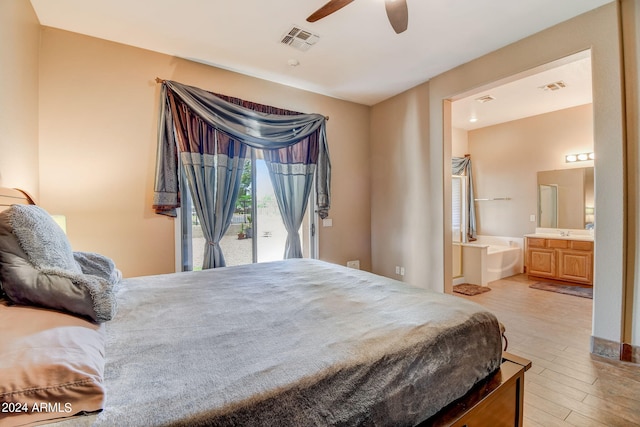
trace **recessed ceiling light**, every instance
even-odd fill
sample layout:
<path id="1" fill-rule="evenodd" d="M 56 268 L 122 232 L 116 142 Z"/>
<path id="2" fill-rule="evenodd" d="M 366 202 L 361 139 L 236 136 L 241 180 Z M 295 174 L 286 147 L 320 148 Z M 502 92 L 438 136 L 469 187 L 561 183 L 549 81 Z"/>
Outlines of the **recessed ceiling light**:
<path id="1" fill-rule="evenodd" d="M 471 117 L 469 120 L 469 122 L 474 123 L 478 121 L 479 120 L 475 117 Z"/>
<path id="2" fill-rule="evenodd" d="M 296 67 L 301 64 L 300 63 L 297 59 L 293 59 L 293 58 L 287 61 L 289 66 L 294 67 Z"/>

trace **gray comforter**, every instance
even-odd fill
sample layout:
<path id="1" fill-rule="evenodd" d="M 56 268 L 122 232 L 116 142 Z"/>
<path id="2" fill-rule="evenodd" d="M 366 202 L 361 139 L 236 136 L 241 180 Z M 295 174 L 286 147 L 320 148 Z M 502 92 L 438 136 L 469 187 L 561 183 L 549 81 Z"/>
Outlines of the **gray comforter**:
<path id="1" fill-rule="evenodd" d="M 414 425 L 465 393 L 478 381 L 500 367 L 501 339 L 497 319 L 477 304 L 451 296 L 431 292 L 371 274 L 314 260 L 291 260 L 197 272 L 135 278 L 123 281 L 118 294 L 119 312 L 114 321 L 107 324 L 106 409 L 98 415 L 74 421 L 102 426 L 203 425 L 317 426 L 322 425 Z"/>

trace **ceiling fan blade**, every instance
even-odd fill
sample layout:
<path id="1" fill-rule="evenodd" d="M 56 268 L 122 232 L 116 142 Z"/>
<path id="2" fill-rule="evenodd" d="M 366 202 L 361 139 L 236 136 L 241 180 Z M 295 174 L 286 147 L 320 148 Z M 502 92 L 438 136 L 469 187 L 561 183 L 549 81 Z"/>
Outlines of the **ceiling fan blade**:
<path id="1" fill-rule="evenodd" d="M 330 0 L 330 1 L 310 15 L 307 19 L 308 22 L 314 22 L 327 16 L 333 13 L 349 4 L 355 0 Z"/>
<path id="2" fill-rule="evenodd" d="M 406 0 L 385 0 L 385 6 L 388 18 L 395 32 L 399 34 L 403 32 L 407 29 L 408 25 L 408 10 Z"/>

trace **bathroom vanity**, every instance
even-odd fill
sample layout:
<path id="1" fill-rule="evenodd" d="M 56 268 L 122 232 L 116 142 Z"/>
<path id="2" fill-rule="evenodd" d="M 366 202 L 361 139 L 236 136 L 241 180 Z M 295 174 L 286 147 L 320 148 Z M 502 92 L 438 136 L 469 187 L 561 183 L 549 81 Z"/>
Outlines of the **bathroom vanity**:
<path id="1" fill-rule="evenodd" d="M 551 233 L 538 233 L 525 235 L 525 260 L 526 272 L 531 279 L 544 279 L 556 282 L 563 282 L 568 284 L 593 285 L 593 250 L 594 244 L 592 236 L 579 234 L 575 235 L 564 233 L 559 234 Z"/>

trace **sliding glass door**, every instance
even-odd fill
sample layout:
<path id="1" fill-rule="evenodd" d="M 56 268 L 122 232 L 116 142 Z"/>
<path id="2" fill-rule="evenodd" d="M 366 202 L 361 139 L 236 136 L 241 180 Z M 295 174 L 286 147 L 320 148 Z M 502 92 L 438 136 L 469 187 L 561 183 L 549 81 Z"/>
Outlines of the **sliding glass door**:
<path id="1" fill-rule="evenodd" d="M 279 260 L 283 259 L 287 235 L 266 165 L 260 150 L 250 149 L 250 156 L 245 160 L 239 194 L 231 224 L 220 243 L 227 266 Z M 180 256 L 182 260 L 180 264 L 182 271 L 199 270 L 202 266 L 205 241 L 188 192 L 183 190 L 183 206 L 189 207 L 181 209 L 180 233 L 181 245 Z M 316 222 L 314 192 L 312 192 L 300 233 L 304 257 L 316 258 L 317 249 L 315 220 Z"/>

